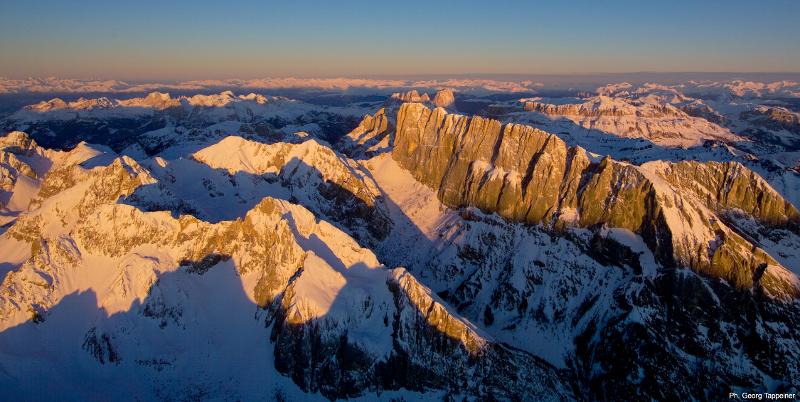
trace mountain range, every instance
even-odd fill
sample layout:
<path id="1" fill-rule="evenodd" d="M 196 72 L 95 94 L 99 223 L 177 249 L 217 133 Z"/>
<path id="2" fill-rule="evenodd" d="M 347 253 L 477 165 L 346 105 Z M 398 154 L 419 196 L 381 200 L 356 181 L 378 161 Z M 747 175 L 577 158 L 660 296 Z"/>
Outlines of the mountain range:
<path id="1" fill-rule="evenodd" d="M 792 82 L 611 83 L 587 90 L 552 88 L 530 81 L 268 80 L 182 83 L 180 89 L 198 93 L 174 95 L 124 83 L 33 80 L 2 81 L 3 92 L 62 93 L 7 113 L 0 124 L 0 316 L 0 384 L 9 399 L 43 400 L 57 393 L 67 399 L 212 400 L 719 400 L 736 391 L 797 392 L 800 385 L 800 134 L 800 84 Z M 261 94 L 287 85 L 301 91 L 298 96 Z M 256 92 L 236 96 L 243 87 Z"/>

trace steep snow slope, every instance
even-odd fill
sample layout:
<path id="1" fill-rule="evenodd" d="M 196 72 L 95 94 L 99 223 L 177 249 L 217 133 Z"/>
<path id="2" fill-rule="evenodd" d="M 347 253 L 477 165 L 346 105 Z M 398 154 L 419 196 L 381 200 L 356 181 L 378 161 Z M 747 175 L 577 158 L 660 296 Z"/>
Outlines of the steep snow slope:
<path id="1" fill-rule="evenodd" d="M 245 140 L 239 137 L 228 137 L 220 142 L 193 154 L 193 158 L 214 169 L 224 169 L 230 175 L 247 174 L 264 178 L 267 182 L 274 181 L 288 191 L 287 198 L 306 206 L 316 213 L 342 224 L 358 239 L 384 238 L 390 224 L 385 215 L 383 203 L 375 186 L 351 161 L 338 155 L 329 148 L 312 139 L 299 144 L 274 143 L 269 145 Z"/>

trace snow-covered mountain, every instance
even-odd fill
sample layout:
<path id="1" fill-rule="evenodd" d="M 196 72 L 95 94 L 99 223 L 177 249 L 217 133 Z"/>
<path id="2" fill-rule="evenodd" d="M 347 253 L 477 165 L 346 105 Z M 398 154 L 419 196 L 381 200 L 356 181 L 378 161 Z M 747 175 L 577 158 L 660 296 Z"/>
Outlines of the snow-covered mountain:
<path id="1" fill-rule="evenodd" d="M 290 376 L 300 389 L 333 398 L 401 388 L 419 391 L 429 388 L 508 397 L 520 393 L 555 399 L 571 395 L 571 388 L 555 369 L 535 357 L 501 345 L 455 313 L 401 267 L 391 270 L 344 232 L 299 205 L 267 196 L 238 218 L 211 223 L 183 213 L 175 218 L 169 211 L 146 212 L 123 201 L 138 190 L 158 184 L 158 179 L 133 159 L 123 155 L 102 166 L 58 165 L 44 177 L 32 210 L 18 217 L 3 235 L 1 246 L 13 267 L 4 277 L 0 299 L 4 383 L 21 395 L 47 396 L 48 389 L 27 389 L 23 378 L 47 371 L 53 387 L 64 387 L 80 398 L 135 393 L 139 398 L 164 397 L 159 392 L 182 392 L 198 381 L 205 384 L 195 392 L 217 398 L 254 397 L 242 390 L 260 390 L 268 400 L 276 371 Z M 343 191 L 366 197 L 370 190 L 343 186 L 357 180 L 332 152 L 312 143 L 299 146 L 281 172 L 281 186 L 294 189 L 299 175 L 295 152 L 331 186 L 342 180 Z M 266 145 L 229 139 L 194 156 L 213 169 L 221 162 L 212 157 L 234 141 L 242 152 L 228 154 L 233 171 L 245 166 L 256 176 L 275 174 L 276 165 L 244 165 L 275 151 L 269 160 L 282 158 L 283 144 Z M 250 348 L 273 365 L 229 383 L 213 369 L 203 372 L 196 365 L 239 364 L 229 354 L 244 356 Z M 78 374 L 69 362 L 76 357 L 86 378 L 111 375 L 116 378 L 97 389 L 93 382 L 70 383 Z M 118 385 L 129 374 L 141 379 L 135 391 Z M 341 215 L 338 224 L 352 224 L 352 216 Z M 337 206 L 347 206 L 349 199 L 336 199 Z M 74 320 L 67 318 L 78 311 L 87 312 Z M 301 200 L 313 206 L 318 198 Z M 198 353 L 200 347 L 215 352 Z M 231 340 L 228 330 L 237 332 Z"/>
<path id="2" fill-rule="evenodd" d="M 515 97 L 507 92 L 486 97 L 440 82 L 376 101 L 328 106 L 281 97 L 229 93 L 176 96 L 155 92 L 143 97 L 43 101 L 14 113 L 1 124 L 11 131 L 0 139 L 0 386 L 11 399 L 45 399 L 57 392 L 69 399 L 311 400 L 349 398 L 368 400 L 645 400 L 718 399 L 737 389 L 795 393 L 800 385 L 800 225 L 797 150 L 793 139 L 797 113 L 790 102 L 774 103 L 775 96 L 788 96 L 791 84 L 614 84 L 582 97 Z M 633 139 L 625 130 L 638 124 L 643 134 Z M 479 116 L 455 114 L 476 107 Z"/>
<path id="3" fill-rule="evenodd" d="M 586 129 L 595 129 L 627 138 L 644 138 L 663 146 L 682 146 L 686 147 L 700 144 L 706 140 L 736 141 L 741 139 L 729 131 L 703 118 L 694 117 L 669 103 L 648 102 L 642 98 L 632 101 L 621 98 L 600 95 L 575 104 L 551 104 L 540 101 L 525 101 L 524 110 L 538 113 L 553 119 L 564 118 Z"/>
<path id="4" fill-rule="evenodd" d="M 141 153 L 153 155 L 172 148 L 172 154 L 184 154 L 193 147 L 198 149 L 232 134 L 248 137 L 256 137 L 271 141 L 278 141 L 293 137 L 296 132 L 310 133 L 322 139 L 335 139 L 349 131 L 372 104 L 339 106 L 316 105 L 281 97 L 267 97 L 259 94 L 235 95 L 230 90 L 216 94 L 173 97 L 165 93 L 153 92 L 144 97 L 121 99 L 98 98 L 88 99 L 82 98 L 69 102 L 56 98 L 23 108 L 7 117 L 2 124 L 8 130 L 21 130 L 27 132 L 42 145 L 53 148 L 71 148 L 81 140 L 111 147 L 114 151 L 134 155 Z"/>

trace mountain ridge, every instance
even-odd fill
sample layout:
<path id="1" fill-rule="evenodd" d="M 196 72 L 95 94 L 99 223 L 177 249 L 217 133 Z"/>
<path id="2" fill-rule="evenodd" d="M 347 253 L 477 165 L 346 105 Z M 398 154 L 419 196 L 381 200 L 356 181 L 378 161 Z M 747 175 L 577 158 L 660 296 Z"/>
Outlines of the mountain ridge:
<path id="1" fill-rule="evenodd" d="M 726 226 L 701 202 L 682 196 L 647 164 L 638 167 L 606 159 L 593 164 L 581 147 L 568 148 L 557 136 L 530 127 L 513 124 L 503 125 L 496 120 L 447 114 L 443 109 L 430 110 L 419 104 L 402 105 L 398 115 L 398 126 L 393 157 L 419 180 L 435 189 L 444 203 L 454 207 L 472 205 L 512 220 L 547 224 L 555 220 L 581 227 L 590 227 L 601 224 L 628 229 L 642 235 L 658 260 L 665 265 L 689 266 L 701 271 L 718 275 L 742 288 L 757 287 L 759 280 L 754 274 L 762 263 L 778 271 L 774 277 L 767 271 L 768 292 L 775 296 L 786 295 L 792 298 L 800 296 L 798 282 L 784 279 L 786 269 L 761 249 L 753 249 L 758 261 L 752 262 L 748 242 Z M 797 209 L 783 199 L 763 181 L 749 182 L 747 177 L 735 182 L 744 189 L 720 200 L 725 206 L 753 210 L 755 198 L 761 199 L 767 206 L 758 212 L 759 218 L 772 223 L 790 223 L 796 226 L 800 220 Z M 712 170 L 720 165 L 701 165 L 696 162 L 686 162 L 673 169 L 687 172 L 686 166 L 707 166 Z M 723 169 L 720 184 L 734 173 Z M 740 164 L 733 164 L 735 172 L 750 172 Z M 690 227 L 698 224 L 705 225 L 704 233 Z M 706 182 L 712 174 L 702 172 Z"/>
<path id="2" fill-rule="evenodd" d="M 791 180 L 777 191 L 738 152 L 723 160 L 621 160 L 596 154 L 553 131 L 514 122 L 524 111 L 493 118 L 450 113 L 477 101 L 457 88 L 459 96 L 448 110 L 425 103 L 370 102 L 334 109 L 280 103 L 269 110 L 216 106 L 236 97 L 231 93 L 210 95 L 187 116 L 154 114 L 166 127 L 131 134 L 126 141 L 154 146 L 100 146 L 79 142 L 65 152 L 40 147 L 33 138 L 59 142 L 61 120 L 31 127 L 37 135 L 14 132 L 0 140 L 3 179 L 15 198 L 0 236 L 0 356 L 0 381 L 12 395 L 41 395 L 22 380 L 46 373 L 53 386 L 83 398 L 124 393 L 147 399 L 423 399 L 575 400 L 715 398 L 736 389 L 790 390 L 798 386 L 800 338 L 792 328 L 800 315 L 797 278 L 798 212 L 785 195 Z M 361 114 L 341 136 L 302 131 L 309 117 L 325 133 L 336 113 Z M 607 91 L 666 98 L 682 93 L 669 87 L 618 86 Z M 85 116 L 62 121 L 106 124 L 108 116 Z M 146 116 L 125 121 L 147 126 L 154 123 Z M 672 153 L 717 152 L 704 146 Z M 102 385 L 73 379 L 108 378 Z M 229 103 L 259 103 L 254 97 Z"/>

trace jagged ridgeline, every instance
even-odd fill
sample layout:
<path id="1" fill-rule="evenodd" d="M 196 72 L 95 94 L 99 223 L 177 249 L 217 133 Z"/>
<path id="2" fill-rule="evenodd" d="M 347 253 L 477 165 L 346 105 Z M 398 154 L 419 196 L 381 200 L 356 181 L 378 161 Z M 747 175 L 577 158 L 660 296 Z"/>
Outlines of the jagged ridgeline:
<path id="1" fill-rule="evenodd" d="M 791 300 L 800 296 L 800 288 L 795 277 L 771 256 L 727 225 L 724 218 L 725 211 L 738 210 L 746 212 L 767 226 L 797 229 L 800 218 L 797 209 L 785 200 L 760 177 L 737 162 L 651 162 L 637 166 L 605 158 L 594 158 L 581 147 L 569 147 L 559 137 L 525 125 L 503 124 L 497 120 L 450 114 L 440 108 L 432 110 L 420 104 L 406 103 L 398 112 L 393 158 L 419 181 L 433 188 L 442 202 L 453 207 L 474 206 L 513 221 L 547 225 L 557 229 L 571 226 L 585 228 L 608 227 L 628 229 L 640 235 L 663 267 L 688 267 L 706 275 L 723 279 L 740 289 L 753 289 L 784 300 Z"/>

